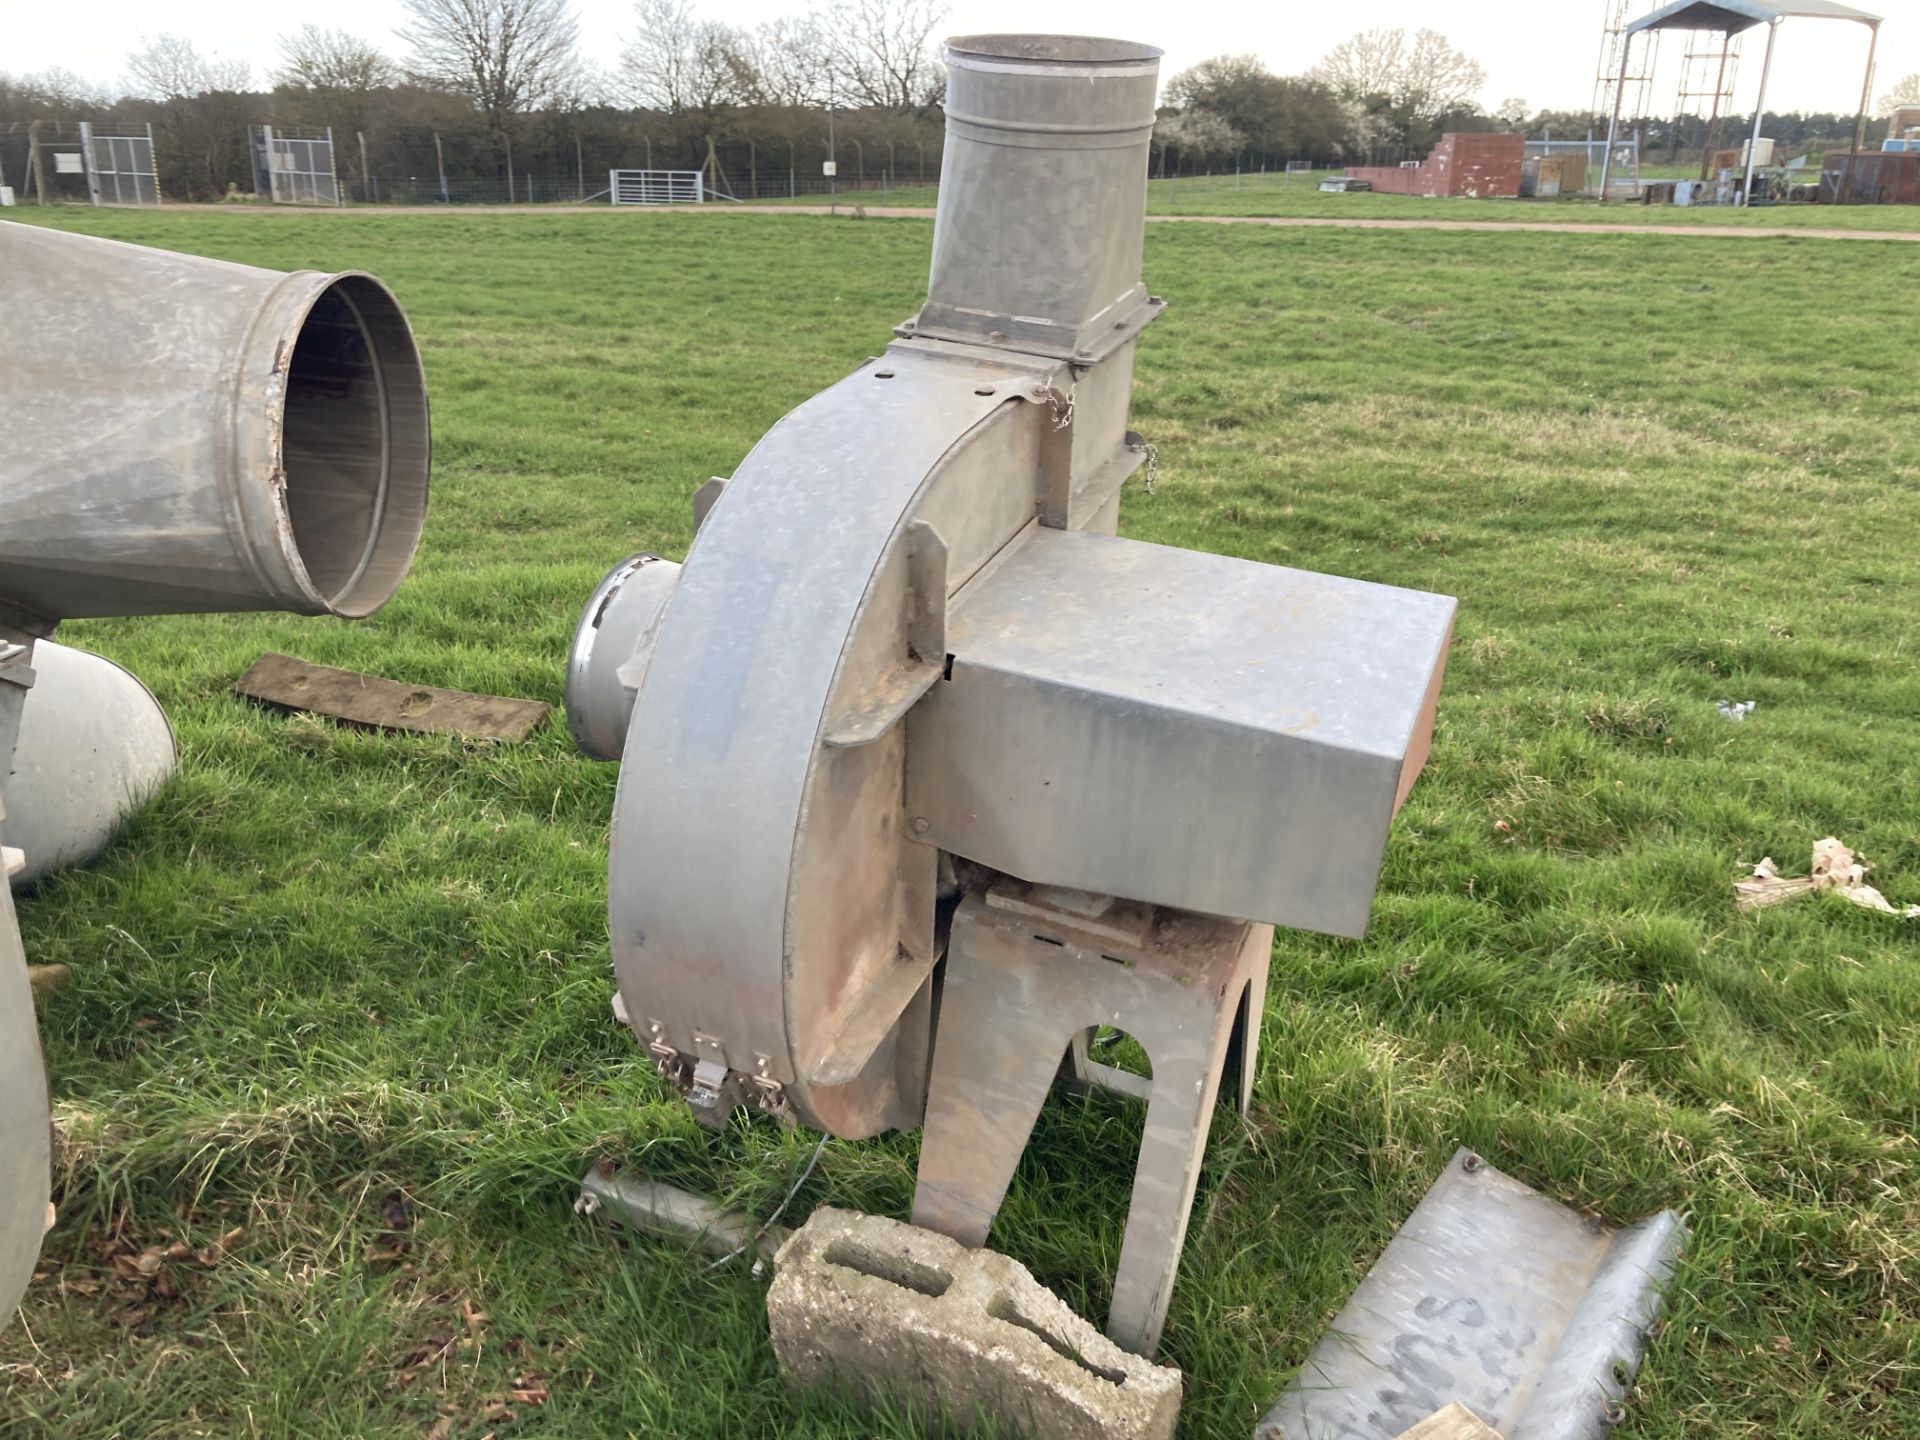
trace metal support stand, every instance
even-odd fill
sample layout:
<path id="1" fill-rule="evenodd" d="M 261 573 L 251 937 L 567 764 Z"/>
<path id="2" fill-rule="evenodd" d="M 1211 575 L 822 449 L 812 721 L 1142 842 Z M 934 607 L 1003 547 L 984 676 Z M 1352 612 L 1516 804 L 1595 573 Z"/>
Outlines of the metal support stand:
<path id="1" fill-rule="evenodd" d="M 913 1222 L 974 1246 L 982 1245 L 1061 1062 L 1093 1023 L 1121 1028 L 1145 1048 L 1152 1070 L 1144 1132 L 1107 1326 L 1107 1334 L 1125 1349 L 1150 1357 L 1157 1347 L 1182 1249 L 1214 1105 L 1230 1069 L 1226 1094 L 1243 1114 L 1249 1101 L 1273 928 L 1004 879 L 964 901 L 954 915 L 941 998 L 914 1206 Z M 1095 1084 L 1104 1078 L 1082 1061 Z"/>

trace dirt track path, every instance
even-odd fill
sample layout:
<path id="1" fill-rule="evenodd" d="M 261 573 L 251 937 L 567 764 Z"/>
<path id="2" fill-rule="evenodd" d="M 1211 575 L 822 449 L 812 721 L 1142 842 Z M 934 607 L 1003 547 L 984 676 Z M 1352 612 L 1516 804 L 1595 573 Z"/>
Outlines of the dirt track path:
<path id="1" fill-rule="evenodd" d="M 1678 223 L 1650 224 L 1603 221 L 1575 222 L 1184 215 L 1147 215 L 1148 223 L 1242 225 L 1282 228 L 1308 228 L 1553 233 L 1582 235 L 1615 234 L 1736 238 L 1792 238 L 1889 241 L 1920 243 L 1920 231 L 1857 230 L 1826 227 L 1773 227 Z M 199 213 L 256 214 L 406 214 L 507 213 L 542 214 L 577 212 L 609 213 L 609 206 L 576 204 L 340 207 L 220 206 L 173 204 L 161 208 Z M 820 205 L 669 205 L 649 208 L 654 212 L 742 215 L 828 215 L 836 212 Z M 868 207 L 863 210 L 868 218 L 932 219 L 936 212 L 930 207 Z"/>

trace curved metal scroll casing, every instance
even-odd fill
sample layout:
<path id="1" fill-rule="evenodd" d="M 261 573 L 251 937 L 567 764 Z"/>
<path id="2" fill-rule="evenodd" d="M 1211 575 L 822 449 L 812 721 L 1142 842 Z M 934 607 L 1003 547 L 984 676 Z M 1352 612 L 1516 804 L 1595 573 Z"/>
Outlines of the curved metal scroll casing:
<path id="1" fill-rule="evenodd" d="M 775 1082 L 801 1120 L 850 1138 L 917 1123 L 926 1038 L 894 1033 L 932 968 L 937 851 L 911 839 L 903 810 L 904 727 L 886 722 L 940 674 L 946 656 L 912 653 L 914 549 L 924 573 L 935 536 L 945 552 L 939 603 L 1033 518 L 1041 406 L 1022 403 L 1052 365 L 960 349 L 937 355 L 905 344 L 788 414 L 743 462 L 700 531 L 654 642 L 628 734 L 612 837 L 610 916 L 616 971 L 638 1037 L 661 1053 Z M 892 1071 L 898 1043 L 921 1048 L 904 1089 Z"/>

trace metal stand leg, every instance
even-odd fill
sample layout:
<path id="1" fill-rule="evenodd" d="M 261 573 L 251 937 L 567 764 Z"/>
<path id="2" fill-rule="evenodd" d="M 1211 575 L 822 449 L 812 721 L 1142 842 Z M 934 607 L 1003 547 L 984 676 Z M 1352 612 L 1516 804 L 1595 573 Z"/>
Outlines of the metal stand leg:
<path id="1" fill-rule="evenodd" d="M 1117 1344 L 1149 1356 L 1158 1344 L 1215 1104 L 1231 1057 L 1241 1061 L 1227 1093 L 1243 1111 L 1250 1094 L 1272 929 L 1004 880 L 963 902 L 953 921 L 928 1098 L 913 1222 L 973 1245 L 983 1244 L 1050 1085 L 1068 1054 L 1068 1076 L 1100 1083 L 1103 1067 L 1081 1058 L 1088 1023 L 1115 1024 L 1142 1044 L 1152 1065 L 1148 1112 L 1107 1330 Z M 1128 1075 L 1112 1087 L 1137 1094 L 1147 1083 Z"/>

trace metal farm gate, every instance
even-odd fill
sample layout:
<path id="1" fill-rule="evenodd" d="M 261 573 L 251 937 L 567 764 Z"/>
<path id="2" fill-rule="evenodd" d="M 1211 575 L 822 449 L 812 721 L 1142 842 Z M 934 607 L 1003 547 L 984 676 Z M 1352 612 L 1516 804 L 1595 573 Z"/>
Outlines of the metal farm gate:
<path id="1" fill-rule="evenodd" d="M 329 129 L 290 129 L 262 125 L 250 127 L 256 194 L 269 198 L 275 204 L 341 205 L 342 201 L 335 165 L 332 133 Z"/>
<path id="2" fill-rule="evenodd" d="M 702 171 L 642 170 L 609 170 L 609 201 L 614 205 L 674 204 L 703 204 L 706 198 Z"/>
<path id="3" fill-rule="evenodd" d="M 110 123 L 80 122 L 82 149 L 86 159 L 90 197 L 94 205 L 157 206 L 161 201 L 154 161 L 151 125 L 118 125 Z"/>

